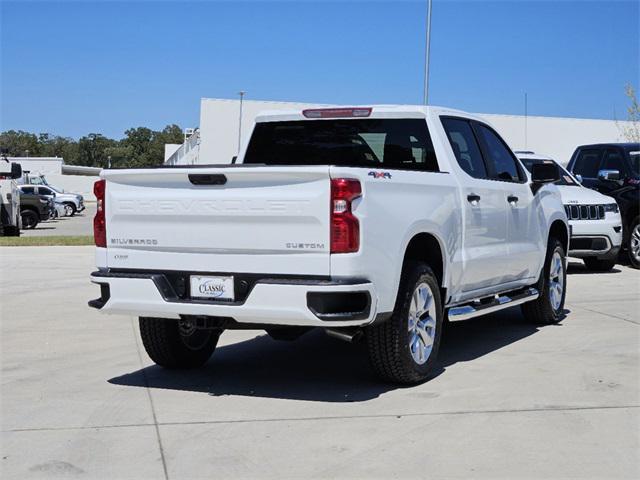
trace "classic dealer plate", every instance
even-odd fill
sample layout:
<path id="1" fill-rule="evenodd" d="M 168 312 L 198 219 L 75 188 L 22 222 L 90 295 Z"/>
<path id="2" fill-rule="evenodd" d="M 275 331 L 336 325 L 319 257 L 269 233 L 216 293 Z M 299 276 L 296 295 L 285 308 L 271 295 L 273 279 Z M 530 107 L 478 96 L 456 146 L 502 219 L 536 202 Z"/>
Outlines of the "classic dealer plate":
<path id="1" fill-rule="evenodd" d="M 190 278 L 190 288 L 191 298 L 208 299 L 213 299 L 234 300 L 234 280 L 233 276 L 198 276 L 192 275 Z"/>

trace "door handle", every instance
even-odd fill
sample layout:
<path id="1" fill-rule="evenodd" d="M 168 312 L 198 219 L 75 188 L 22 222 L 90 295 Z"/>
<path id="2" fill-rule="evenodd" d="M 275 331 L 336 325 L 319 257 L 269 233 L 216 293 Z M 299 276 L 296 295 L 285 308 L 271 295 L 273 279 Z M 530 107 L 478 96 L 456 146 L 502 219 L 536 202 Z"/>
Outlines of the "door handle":
<path id="1" fill-rule="evenodd" d="M 474 206 L 478 204 L 481 198 L 479 195 L 475 194 L 471 194 L 467 195 L 467 200 Z"/>
<path id="2" fill-rule="evenodd" d="M 518 197 L 513 195 L 509 195 L 507 198 L 507 199 L 510 204 L 514 204 L 518 202 L 519 198 Z"/>

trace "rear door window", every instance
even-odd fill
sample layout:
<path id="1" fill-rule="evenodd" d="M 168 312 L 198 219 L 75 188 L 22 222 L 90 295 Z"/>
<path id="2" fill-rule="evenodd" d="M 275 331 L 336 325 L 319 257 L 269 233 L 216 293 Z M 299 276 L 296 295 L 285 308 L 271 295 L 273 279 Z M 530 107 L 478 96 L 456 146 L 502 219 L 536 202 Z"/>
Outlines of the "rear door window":
<path id="1" fill-rule="evenodd" d="M 580 175 L 584 178 L 589 178 L 593 179 L 597 178 L 597 175 L 599 168 L 601 154 L 601 150 L 597 149 L 581 149 L 577 156 L 572 169 L 572 173 Z"/>
<path id="2" fill-rule="evenodd" d="M 23 187 L 21 190 L 22 193 L 29 194 L 34 194 L 35 192 L 35 187 Z"/>
<path id="3" fill-rule="evenodd" d="M 466 173 L 475 178 L 487 178 L 487 170 L 478 144 L 474 133 L 469 121 L 457 118 L 443 117 L 441 120 L 453 151 L 457 161 L 460 166 Z"/>
<path id="4" fill-rule="evenodd" d="M 354 167 L 384 168 L 438 172 L 439 168 L 425 119 L 338 119 L 334 120 L 317 120 L 256 123 L 244 160 L 245 164 L 288 165 L 334 165 Z"/>

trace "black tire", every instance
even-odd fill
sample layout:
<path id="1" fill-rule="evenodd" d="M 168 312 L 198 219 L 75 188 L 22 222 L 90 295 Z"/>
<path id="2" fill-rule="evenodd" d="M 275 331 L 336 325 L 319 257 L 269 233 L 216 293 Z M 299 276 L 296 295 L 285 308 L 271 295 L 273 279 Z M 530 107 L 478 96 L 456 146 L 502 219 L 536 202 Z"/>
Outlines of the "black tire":
<path id="1" fill-rule="evenodd" d="M 634 253 L 634 249 L 638 244 L 640 240 L 637 236 L 637 233 L 640 233 L 640 216 L 636 216 L 633 220 L 629 225 L 629 234 L 626 243 L 626 247 L 630 264 L 633 268 L 640 269 L 640 256 Z"/>
<path id="2" fill-rule="evenodd" d="M 443 312 L 438 281 L 430 267 L 423 262 L 412 262 L 406 266 L 402 275 L 397 299 L 394 311 L 390 319 L 380 324 L 371 326 L 366 329 L 366 341 L 368 349 L 370 363 L 376 374 L 384 380 L 396 383 L 413 384 L 426 380 L 433 369 L 437 358 L 443 326 Z M 413 338 L 415 342 L 422 342 L 419 336 L 409 331 L 411 321 L 409 317 L 412 300 L 414 293 L 421 284 L 426 284 L 429 288 L 433 299 L 432 306 L 420 317 L 435 320 L 435 335 L 430 336 L 433 340 L 431 350 L 424 363 L 420 364 L 413 358 L 411 342 Z"/>
<path id="3" fill-rule="evenodd" d="M 221 331 L 193 329 L 191 333 L 180 327 L 179 321 L 175 320 L 158 318 L 140 317 L 139 321 L 141 338 L 146 351 L 150 358 L 157 364 L 163 367 L 172 369 L 181 368 L 187 369 L 200 367 L 208 361 L 215 349 L 220 335 Z"/>
<path id="4" fill-rule="evenodd" d="M 557 324 L 563 317 L 563 313 L 566 294 L 566 257 L 563 245 L 557 238 L 550 238 L 544 265 L 539 281 L 536 286 L 540 293 L 539 297 L 534 301 L 527 302 L 521 305 L 521 310 L 525 318 L 529 321 L 536 324 Z M 550 292 L 551 284 L 551 272 L 552 260 L 557 253 L 560 257 L 561 263 L 561 272 L 557 278 L 562 278 L 562 290 L 559 305 L 555 306 L 552 303 Z"/>
<path id="5" fill-rule="evenodd" d="M 20 236 L 20 229 L 16 226 L 5 226 L 4 229 L 4 236 L 13 236 L 17 237 Z"/>
<path id="6" fill-rule="evenodd" d="M 76 214 L 77 210 L 76 206 L 72 203 L 74 202 L 64 202 L 63 204 L 68 206 L 71 208 L 71 212 L 69 216 L 72 217 Z"/>
<path id="7" fill-rule="evenodd" d="M 598 272 L 605 272 L 610 271 L 614 267 L 616 263 L 615 259 L 610 260 L 600 259 L 596 257 L 585 257 L 583 261 L 587 269 Z"/>
<path id="8" fill-rule="evenodd" d="M 38 214 L 31 210 L 22 210 L 21 213 L 22 223 L 23 229 L 34 229 L 38 224 L 40 220 Z"/>

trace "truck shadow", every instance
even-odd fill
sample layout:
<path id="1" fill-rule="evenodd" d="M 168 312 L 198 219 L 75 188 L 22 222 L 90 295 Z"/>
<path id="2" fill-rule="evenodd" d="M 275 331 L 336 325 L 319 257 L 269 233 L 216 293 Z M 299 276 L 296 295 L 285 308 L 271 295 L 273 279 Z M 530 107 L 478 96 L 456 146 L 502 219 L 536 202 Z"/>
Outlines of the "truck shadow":
<path id="1" fill-rule="evenodd" d="M 328 337 L 322 331 L 312 331 L 293 342 L 278 342 L 263 334 L 245 341 L 219 347 L 208 364 L 203 369 L 178 371 L 166 370 L 154 365 L 110 379 L 110 384 L 207 393 L 212 396 L 231 395 L 328 402 L 358 402 L 373 399 L 388 391 L 406 387 L 380 382 L 373 374 L 368 363 L 365 343 L 350 344 Z M 439 362 L 431 379 L 440 375 L 451 365 L 476 359 L 534 334 L 539 329 L 525 322 L 517 307 L 484 317 L 447 325 L 440 350 Z"/>

